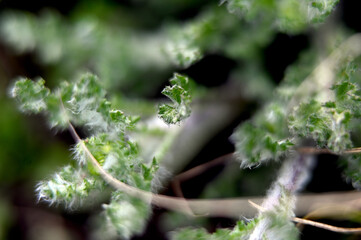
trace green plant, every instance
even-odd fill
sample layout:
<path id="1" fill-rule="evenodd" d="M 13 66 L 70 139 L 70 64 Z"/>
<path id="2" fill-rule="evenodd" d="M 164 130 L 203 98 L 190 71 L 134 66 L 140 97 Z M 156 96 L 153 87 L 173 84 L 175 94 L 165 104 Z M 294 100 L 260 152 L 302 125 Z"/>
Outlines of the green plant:
<path id="1" fill-rule="evenodd" d="M 64 25 L 57 14 L 47 14 L 44 19 L 18 13 L 4 15 L 1 30 L 6 41 L 19 52 L 34 50 L 43 64 L 56 64 L 50 72 L 51 79 L 62 75 L 77 80 L 61 82 L 51 90 L 41 78 L 35 81 L 25 78 L 18 79 L 10 91 L 10 95 L 17 100 L 20 111 L 45 114 L 50 127 L 62 130 L 69 129 L 77 144 L 72 148 L 76 162 L 65 166 L 48 180 L 40 182 L 37 187 L 38 198 L 53 204 L 62 204 L 69 208 L 76 208 L 109 190 L 108 183 L 112 188 L 109 203 L 103 205 L 103 227 L 115 230 L 120 237 L 127 239 L 142 232 L 151 213 L 151 204 L 191 215 L 208 214 L 212 211 L 212 206 L 204 206 L 181 198 L 158 195 L 159 185 L 167 179 L 162 174 L 169 161 L 176 162 L 177 158 L 170 158 L 172 154 L 185 158 L 188 145 L 182 148 L 177 141 L 191 114 L 192 103 L 196 106 L 197 100 L 211 98 L 214 94 L 211 89 L 200 88 L 187 76 L 175 73 L 168 86 L 161 92 L 173 102 L 158 104 L 158 112 L 143 113 L 143 119 L 133 114 L 142 107 L 129 108 L 126 114 L 115 106 L 134 106 L 126 96 L 118 96 L 117 90 L 132 90 L 128 97 L 146 94 L 149 90 L 143 82 L 149 70 L 160 76 L 174 67 L 185 68 L 200 60 L 205 53 L 218 52 L 245 64 L 232 74 L 234 78 L 244 78 L 244 92 L 240 86 L 236 91 L 249 99 L 258 101 L 261 106 L 248 121 L 242 122 L 235 130 L 232 136 L 236 150 L 234 154 L 243 168 L 252 168 L 271 161 L 282 162 L 277 179 L 270 188 L 257 216 L 251 221 L 240 220 L 233 229 L 221 229 L 211 234 L 202 229 L 183 229 L 170 235 L 174 239 L 298 239 L 298 231 L 294 224 L 296 193 L 302 189 L 309 176 L 315 161 L 315 155 L 323 151 L 342 156 L 346 176 L 358 188 L 361 178 L 359 149 L 352 149 L 360 143 L 352 135 L 358 136 L 361 98 L 360 91 L 359 56 L 361 52 L 361 36 L 347 34 L 341 27 L 325 42 L 322 56 L 313 45 L 288 69 L 282 82 L 274 88 L 266 75 L 261 73 L 262 50 L 279 31 L 294 34 L 312 30 L 316 37 L 321 24 L 335 7 L 338 1 L 301 1 L 291 0 L 271 1 L 230 0 L 222 1 L 220 6 L 210 4 L 196 19 L 184 24 L 170 23 L 154 34 L 145 35 L 141 30 L 127 29 L 113 32 L 116 28 L 104 22 L 74 20 L 76 24 Z M 167 126 L 148 125 L 144 118 L 157 115 L 166 122 Z M 241 106 L 237 105 L 228 112 L 215 112 L 223 118 L 232 118 L 232 113 L 238 111 Z M 83 70 L 94 70 L 100 77 L 88 73 L 78 77 L 72 71 Z M 61 31 L 53 32 L 41 27 L 44 23 L 61 27 Z M 13 31 L 12 25 L 24 27 L 27 34 L 22 36 Z M 85 38 L 81 29 L 82 23 L 90 28 Z M 88 137 L 81 139 L 75 129 L 82 129 Z M 152 139 L 157 143 L 155 148 L 146 139 Z M 208 127 L 209 122 L 218 120 L 210 119 L 203 124 Z M 139 51 L 139 46 L 143 46 L 146 51 Z M 259 96 L 263 91 L 272 93 Z M 142 103 L 148 108 L 153 104 Z"/>

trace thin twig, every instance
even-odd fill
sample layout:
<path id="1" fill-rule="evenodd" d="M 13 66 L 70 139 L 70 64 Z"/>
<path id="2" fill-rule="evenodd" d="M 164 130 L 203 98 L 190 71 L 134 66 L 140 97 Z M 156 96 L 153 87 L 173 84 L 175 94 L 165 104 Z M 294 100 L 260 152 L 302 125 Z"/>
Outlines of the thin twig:
<path id="1" fill-rule="evenodd" d="M 361 233 L 361 228 L 349 228 L 339 227 L 327 224 L 314 221 L 306 219 L 295 217 L 294 216 L 293 221 L 299 223 L 316 227 L 331 231 L 341 233 L 350 233 L 348 234 L 355 233 Z"/>
<path id="2" fill-rule="evenodd" d="M 181 189 L 181 187 L 179 181 L 175 180 L 177 181 L 172 181 L 172 187 L 174 191 L 174 192 L 176 195 L 177 196 L 185 201 L 186 205 L 186 206 L 188 209 L 191 214 L 192 212 L 192 216 L 197 217 L 195 216 L 200 216 L 196 214 L 190 206 L 187 201 Z"/>
<path id="3" fill-rule="evenodd" d="M 181 182 L 185 181 L 201 174 L 210 168 L 223 163 L 227 162 L 234 153 L 233 152 L 219 157 L 213 160 L 190 169 L 189 170 L 178 175 L 174 177 L 172 182 L 171 183 L 174 193 L 179 197 L 185 199 L 181 186 Z M 189 205 L 188 205 L 191 212 L 194 212 Z M 196 214 L 193 215 L 197 216 Z"/>
<path id="4" fill-rule="evenodd" d="M 361 233 L 361 228 L 349 228 L 339 227 L 327 224 L 314 221 L 306 219 L 295 217 L 291 219 L 293 220 L 292 221 L 299 223 L 316 227 L 331 231 L 341 233 Z M 264 212 L 266 209 L 257 204 L 250 200 L 249 201 L 250 205 L 257 209 L 261 212 Z"/>
<path id="5" fill-rule="evenodd" d="M 324 149 L 309 147 L 300 147 L 302 148 L 297 148 L 297 152 L 301 153 L 310 154 L 330 154 L 334 155 L 349 154 L 361 153 L 361 147 L 353 148 L 342 151 L 344 152 L 338 153 L 331 151 L 333 150 L 322 148 Z"/>
<path id="6" fill-rule="evenodd" d="M 322 149 L 311 147 L 299 147 L 301 148 L 297 148 L 296 151 L 300 153 L 309 154 L 328 154 L 337 155 L 336 153 L 328 149 Z"/>
<path id="7" fill-rule="evenodd" d="M 349 154 L 360 153 L 361 153 L 361 147 L 357 147 L 359 148 L 353 148 L 345 151 L 345 153 Z"/>
<path id="8" fill-rule="evenodd" d="M 225 155 L 223 155 L 206 163 L 199 165 L 180 174 L 173 178 L 181 182 L 189 179 L 199 175 L 204 172 L 210 168 L 215 166 L 226 162 L 231 159 L 231 156 L 233 156 L 234 152 L 232 152 Z"/>

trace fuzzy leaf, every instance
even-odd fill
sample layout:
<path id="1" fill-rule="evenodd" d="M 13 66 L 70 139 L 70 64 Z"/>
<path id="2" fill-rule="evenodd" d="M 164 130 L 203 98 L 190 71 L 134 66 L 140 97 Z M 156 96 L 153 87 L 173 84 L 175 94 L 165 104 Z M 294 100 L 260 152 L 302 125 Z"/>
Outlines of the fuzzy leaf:
<path id="1" fill-rule="evenodd" d="M 123 239 L 130 239 L 134 235 L 139 234 L 143 232 L 146 225 L 147 219 L 149 218 L 151 209 L 150 205 L 146 203 L 141 200 L 127 197 L 121 192 L 114 192 L 111 201 L 111 203 L 102 205 L 104 206 L 106 218 L 115 229 L 119 235 Z"/>
<path id="2" fill-rule="evenodd" d="M 188 77 L 175 73 L 173 77 L 170 81 L 172 85 L 165 87 L 162 93 L 166 96 L 171 100 L 173 104 L 164 104 L 160 105 L 158 111 L 158 115 L 162 120 L 168 124 L 176 124 L 190 116 L 191 112 L 190 104 L 191 104 L 190 84 L 190 80 Z"/>
<path id="3" fill-rule="evenodd" d="M 285 153 L 286 153 L 288 149 L 294 145 L 291 139 L 287 137 L 288 133 L 286 128 L 285 112 L 281 105 L 275 103 L 267 106 L 251 120 L 254 123 L 248 122 L 243 124 L 236 130 L 232 136 L 236 146 L 236 154 L 241 163 L 241 167 L 251 167 L 259 164 L 263 161 L 273 159 L 277 159 Z"/>
<path id="4" fill-rule="evenodd" d="M 303 30 L 311 23 L 316 23 L 323 22 L 328 15 L 332 12 L 339 0 L 308 0 L 304 1 L 292 0 L 264 1 L 244 0 L 224 0 L 222 3 L 226 2 L 228 10 L 232 13 L 242 16 L 249 21 L 261 17 L 270 19 L 270 21 L 282 31 L 289 32 L 298 32 Z"/>
<path id="5" fill-rule="evenodd" d="M 359 85 L 361 81 L 357 77 L 358 72 L 356 71 L 357 67 L 356 63 L 349 63 L 340 70 L 338 74 L 339 81 L 334 84 L 330 89 L 334 91 L 335 97 L 335 108 L 339 111 L 344 111 L 349 110 L 352 116 L 357 118 L 361 116 L 361 93 Z"/>
<path id="6" fill-rule="evenodd" d="M 126 130 L 134 128 L 134 124 L 138 121 L 139 117 L 131 117 L 127 116 L 120 111 L 112 109 L 110 103 L 105 98 L 106 91 L 101 86 L 99 80 L 95 75 L 89 74 L 85 74 L 73 83 L 63 82 L 57 90 L 53 93 L 44 86 L 45 80 L 39 80 L 35 82 L 28 79 L 22 79 L 16 82 L 11 91 L 12 95 L 19 103 L 21 109 L 25 111 L 29 111 L 37 113 L 47 110 L 46 113 L 49 119 L 50 126 L 64 128 L 70 120 L 74 125 L 87 127 L 88 130 L 94 133 L 106 133 L 114 138 L 122 138 Z"/>
<path id="7" fill-rule="evenodd" d="M 137 188 L 149 191 L 151 190 L 151 183 L 154 174 L 157 169 L 157 163 L 155 159 L 148 165 L 140 158 L 138 145 L 130 139 L 126 132 L 134 128 L 135 124 L 139 118 L 126 116 L 122 111 L 112 109 L 110 103 L 105 98 L 106 92 L 101 86 L 97 77 L 90 74 L 86 74 L 73 83 L 63 82 L 57 90 L 53 93 L 48 89 L 44 87 L 44 81 L 33 82 L 27 79 L 20 80 L 15 85 L 12 91 L 13 95 L 20 103 L 22 109 L 36 113 L 47 110 L 46 114 L 51 125 L 64 128 L 70 122 L 89 131 L 92 136 L 77 144 L 73 149 L 74 157 L 79 163 L 76 167 L 67 166 L 54 175 L 50 180 L 39 182 L 37 189 L 39 199 L 44 200 L 50 203 L 61 203 L 68 207 L 75 205 L 81 205 L 83 200 L 87 198 L 92 190 L 100 190 L 105 184 L 92 164 L 87 164 L 88 153 L 84 150 L 83 143 L 104 169 L 117 179 Z M 111 224 L 123 238 L 129 239 L 134 234 L 139 233 L 143 230 L 150 213 L 150 205 L 139 200 L 131 199 L 119 193 L 113 195 L 111 203 L 105 206 L 105 212 L 108 219 Z M 176 82 L 182 83 L 186 80 L 179 77 Z M 176 102 L 176 94 L 170 98 Z M 179 104 L 183 104 L 183 96 Z"/>
<path id="8" fill-rule="evenodd" d="M 88 138 L 85 142 L 87 147 L 103 168 L 116 178 L 132 186 L 146 190 L 150 190 L 150 183 L 154 172 L 150 169 L 156 168 L 155 161 L 148 169 L 147 165 L 143 164 L 139 156 L 139 150 L 137 144 L 131 141 L 121 140 L 116 141 L 108 137 L 108 135 L 104 134 L 99 136 Z M 80 160 L 86 158 L 85 152 L 84 156 L 80 156 Z"/>
<path id="9" fill-rule="evenodd" d="M 35 82 L 29 79 L 23 78 L 16 82 L 14 86 L 11 91 L 11 97 L 16 98 L 19 104 L 20 109 L 23 111 L 38 113 L 47 110 L 47 106 L 46 101 L 49 95 L 50 91 L 44 86 L 45 82 L 43 79 L 40 79 Z"/>
<path id="10" fill-rule="evenodd" d="M 309 11 L 308 15 L 309 21 L 314 22 L 323 22 L 328 15 L 330 15 L 335 8 L 339 1 L 340 0 L 309 0 L 307 3 Z"/>
<path id="11" fill-rule="evenodd" d="M 194 240 L 202 240 L 211 239 L 210 234 L 208 234 L 206 230 L 202 228 L 198 229 L 194 228 L 187 228 L 180 230 L 172 234 L 171 239 L 174 240 L 181 240 L 185 239 Z"/>
<path id="12" fill-rule="evenodd" d="M 181 229 L 171 233 L 171 240 L 181 240 L 185 239 L 194 240 L 247 240 L 255 227 L 258 220 L 257 218 L 247 222 L 243 221 L 238 221 L 236 225 L 233 230 L 227 229 L 218 229 L 212 234 L 208 233 L 205 229 L 201 228 L 187 228 Z"/>
<path id="13" fill-rule="evenodd" d="M 303 138 L 313 138 L 321 148 L 326 147 L 331 149 L 336 152 L 341 152 L 351 146 L 351 142 L 350 135 L 348 131 L 348 125 L 351 118 L 351 114 L 348 110 L 340 112 L 329 107 L 334 104 L 329 103 L 324 106 L 315 100 L 312 100 L 308 103 L 303 103 L 296 109 L 294 113 L 289 116 L 289 127 L 291 133 Z"/>
<path id="14" fill-rule="evenodd" d="M 258 227 L 251 235 L 250 240 L 266 239 L 289 240 L 299 240 L 299 232 L 295 225 L 287 218 L 283 217 L 285 216 L 280 216 L 277 212 L 273 211 L 269 212 L 263 213 L 257 225 L 261 231 L 258 232 Z"/>
<path id="15" fill-rule="evenodd" d="M 71 209 L 75 205 L 77 206 L 82 204 L 82 201 L 88 197 L 89 193 L 95 190 L 99 190 L 103 188 L 101 180 L 90 176 L 82 169 L 77 169 L 69 165 L 67 165 L 58 172 L 49 180 L 40 182 L 37 186 L 36 191 L 38 195 L 38 199 L 48 202 L 51 204 L 63 204 Z"/>

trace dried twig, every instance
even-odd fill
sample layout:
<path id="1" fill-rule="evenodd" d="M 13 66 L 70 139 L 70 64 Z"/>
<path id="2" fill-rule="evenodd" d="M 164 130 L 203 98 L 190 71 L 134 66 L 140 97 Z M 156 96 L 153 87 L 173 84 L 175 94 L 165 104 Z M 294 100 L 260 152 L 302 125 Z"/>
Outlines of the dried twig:
<path id="1" fill-rule="evenodd" d="M 314 221 L 306 219 L 295 217 L 291 219 L 293 220 L 292 221 L 299 223 L 316 227 L 331 231 L 341 233 L 361 233 L 361 227 L 359 228 L 349 228 L 339 227 L 327 224 Z M 262 212 L 266 210 L 265 209 L 259 205 L 250 200 L 248 201 L 250 204 L 250 205 Z"/>
<path id="2" fill-rule="evenodd" d="M 324 149 L 309 147 L 302 147 L 297 149 L 297 150 L 299 153 L 312 154 L 325 154 L 340 155 L 340 153 L 337 153 L 332 151 L 328 149 Z M 350 154 L 361 153 L 361 147 L 357 147 L 357 148 L 348 149 L 343 151 L 342 154 Z"/>

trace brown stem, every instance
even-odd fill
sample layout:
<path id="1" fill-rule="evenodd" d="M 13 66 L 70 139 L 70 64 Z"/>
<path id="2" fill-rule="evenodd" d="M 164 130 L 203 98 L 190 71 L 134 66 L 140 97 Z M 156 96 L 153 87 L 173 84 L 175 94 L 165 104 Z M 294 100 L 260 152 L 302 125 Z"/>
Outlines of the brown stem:
<path id="1" fill-rule="evenodd" d="M 233 152 L 225 155 L 221 156 L 206 163 L 199 165 L 180 174 L 173 178 L 181 182 L 192 178 L 201 174 L 210 168 L 215 166 L 226 162 L 231 159 L 234 153 Z"/>
<path id="2" fill-rule="evenodd" d="M 102 168 L 98 162 L 90 152 L 84 143 L 77 134 L 73 126 L 69 123 L 70 128 L 72 135 L 76 137 L 77 142 L 81 144 L 82 147 L 90 159 L 95 168 L 96 168 L 104 180 L 108 182 L 113 187 L 126 193 L 131 196 L 141 199 L 146 202 L 150 202 L 155 205 L 172 210 L 182 212 L 186 214 L 195 216 L 191 208 L 204 211 L 203 215 L 228 215 L 225 210 L 227 209 L 232 211 L 238 209 L 242 206 L 245 206 L 245 199 L 236 199 L 214 200 L 187 200 L 183 198 L 178 198 L 155 194 L 148 192 L 126 185 L 113 177 Z M 361 228 L 345 228 L 334 226 L 296 217 L 292 219 L 295 222 L 309 225 L 331 231 L 342 233 L 361 233 Z M 258 209 L 262 211 L 262 208 L 251 200 L 247 200 Z M 216 206 L 223 206 L 220 208 Z M 258 199 L 259 203 L 260 199 Z"/>
<path id="3" fill-rule="evenodd" d="M 291 219 L 293 220 L 292 221 L 299 223 L 316 227 L 331 231 L 341 233 L 361 233 L 361 228 L 347 228 L 339 227 L 331 225 L 318 222 L 306 219 L 295 217 Z M 255 203 L 250 200 L 249 199 L 249 204 L 261 212 L 266 211 L 266 209 Z"/>
<path id="4" fill-rule="evenodd" d="M 199 215 L 220 216 L 228 217 L 251 216 L 255 214 L 256 212 L 247 206 L 247 201 L 251 200 L 253 202 L 261 203 L 263 198 L 239 198 L 215 200 L 191 200 L 182 198 L 166 196 L 144 191 L 128 185 L 115 178 L 104 170 L 86 146 L 81 138 L 80 138 L 72 124 L 68 120 L 69 129 L 76 142 L 81 145 L 87 156 L 90 161 L 101 176 L 107 183 L 116 189 L 124 192 L 129 195 L 160 207 L 175 211 L 181 212 L 188 215 L 194 216 L 195 214 Z M 348 233 L 360 232 L 361 230 L 357 228 L 348 229 L 336 227 L 329 225 L 299 218 L 293 220 L 305 224 L 307 224 L 333 231 Z M 204 171 L 208 167 L 200 166 L 192 170 L 186 172 L 179 178 L 183 179 L 187 179 L 197 173 Z M 303 205 L 309 205 L 313 202 L 314 204 L 316 196 L 311 197 L 312 200 L 305 200 L 309 203 L 303 203 Z M 348 150 L 351 153 L 361 152 L 360 148 Z M 222 161 L 219 159 L 215 159 L 212 164 L 207 165 L 213 166 Z M 359 193 L 352 193 L 352 195 L 357 194 L 357 198 L 361 198 Z M 324 195 L 328 200 L 332 200 L 332 197 Z M 347 194 L 341 193 L 342 198 L 346 197 Z M 302 202 L 302 196 L 299 197 L 299 202 Z M 197 211 L 194 214 L 193 210 Z M 325 202 L 322 199 L 321 202 Z M 353 196 L 354 199 L 357 199 Z"/>
<path id="5" fill-rule="evenodd" d="M 297 148 L 297 152 L 305 154 L 326 154 L 339 155 L 341 154 L 339 153 L 334 152 L 329 149 L 322 149 L 310 147 L 300 147 L 302 148 Z M 345 150 L 341 153 L 342 154 L 350 154 L 361 153 L 361 147 L 356 147 L 358 148 L 353 148 Z"/>
<path id="6" fill-rule="evenodd" d="M 229 153 L 227 154 L 219 157 L 213 160 L 195 167 L 174 177 L 172 182 L 171 183 L 175 195 L 181 198 L 185 199 L 181 186 L 181 182 L 185 181 L 201 174 L 210 168 L 219 164 L 221 164 L 227 162 L 234 153 Z M 189 210 L 194 213 L 194 212 L 188 204 Z"/>
<path id="7" fill-rule="evenodd" d="M 90 152 L 84 143 L 77 134 L 73 126 L 70 123 L 69 128 L 73 135 L 76 136 L 76 141 L 81 144 L 91 163 L 92 163 L 103 179 L 116 189 L 123 191 L 129 195 L 163 208 L 184 213 L 190 215 L 194 215 L 194 213 L 189 211 L 189 207 L 194 210 L 196 215 L 219 216 L 237 218 L 240 216 L 252 217 L 257 213 L 254 209 L 247 207 L 247 202 L 249 199 L 257 203 L 261 203 L 264 198 L 258 197 L 233 198 L 225 199 L 217 199 L 213 200 L 205 199 L 200 200 L 194 199 L 188 199 L 166 196 L 144 191 L 130 186 L 120 181 L 112 176 L 103 169 L 98 162 Z M 297 210 L 296 214 L 303 215 L 310 211 L 311 204 L 322 204 L 335 202 L 339 202 L 345 200 L 349 201 L 361 198 L 361 193 L 355 192 L 347 193 L 343 193 L 307 195 L 300 195 L 298 199 Z"/>

